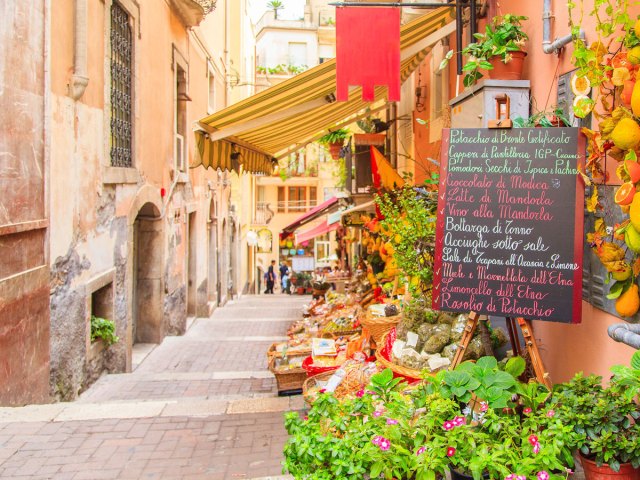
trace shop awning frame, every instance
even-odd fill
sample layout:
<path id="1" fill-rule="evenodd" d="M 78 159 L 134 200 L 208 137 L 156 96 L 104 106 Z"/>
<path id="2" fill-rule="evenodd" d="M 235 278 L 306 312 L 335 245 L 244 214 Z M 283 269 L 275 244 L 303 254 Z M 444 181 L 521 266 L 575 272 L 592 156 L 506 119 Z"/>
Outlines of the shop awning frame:
<path id="1" fill-rule="evenodd" d="M 329 212 L 332 208 L 337 208 L 339 200 L 338 197 L 333 197 L 328 200 L 316 206 L 295 220 L 295 221 L 283 228 L 280 234 L 280 238 L 282 238 L 293 232 L 297 229 L 306 224 Z"/>
<path id="2" fill-rule="evenodd" d="M 295 242 L 297 246 L 301 244 L 317 237 L 324 234 L 337 230 L 340 224 L 329 224 L 325 218 L 325 221 L 316 226 L 302 232 L 295 234 Z"/>
<path id="3" fill-rule="evenodd" d="M 234 144 L 234 149 L 242 148 L 257 154 L 262 161 L 257 168 L 267 168 L 263 173 L 271 173 L 271 159 L 292 151 L 294 146 L 301 148 L 329 128 L 351 117 L 354 121 L 369 114 L 366 108 L 385 102 L 386 87 L 376 87 L 374 104 L 363 101 L 360 86 L 350 89 L 349 100 L 345 102 L 335 102 L 336 80 L 336 59 L 332 59 L 200 120 L 197 131 L 198 159 L 194 167 L 199 165 L 215 168 L 229 164 L 228 159 L 216 157 L 216 152 L 225 152 L 218 144 Z M 442 7 L 401 26 L 401 83 L 407 79 L 431 50 L 435 43 L 455 31 L 455 23 L 451 16 L 451 9 Z"/>

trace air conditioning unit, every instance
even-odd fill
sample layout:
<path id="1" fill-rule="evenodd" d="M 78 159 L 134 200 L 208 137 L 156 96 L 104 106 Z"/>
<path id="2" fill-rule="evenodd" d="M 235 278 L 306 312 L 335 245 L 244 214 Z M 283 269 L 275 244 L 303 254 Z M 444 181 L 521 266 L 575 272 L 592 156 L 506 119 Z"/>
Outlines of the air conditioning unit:
<path id="1" fill-rule="evenodd" d="M 186 170 L 185 159 L 186 155 L 185 148 L 185 144 L 184 137 L 179 134 L 175 134 L 175 158 L 174 167 L 177 172 L 182 172 Z"/>

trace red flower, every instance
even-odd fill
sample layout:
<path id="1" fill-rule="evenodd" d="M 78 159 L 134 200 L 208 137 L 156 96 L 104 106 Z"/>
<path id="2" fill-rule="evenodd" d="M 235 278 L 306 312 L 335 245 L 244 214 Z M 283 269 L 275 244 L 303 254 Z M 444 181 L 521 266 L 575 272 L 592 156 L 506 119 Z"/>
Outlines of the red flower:
<path id="1" fill-rule="evenodd" d="M 455 454 L 456 450 L 454 447 L 448 447 L 447 450 L 447 455 L 448 457 L 452 457 Z"/>

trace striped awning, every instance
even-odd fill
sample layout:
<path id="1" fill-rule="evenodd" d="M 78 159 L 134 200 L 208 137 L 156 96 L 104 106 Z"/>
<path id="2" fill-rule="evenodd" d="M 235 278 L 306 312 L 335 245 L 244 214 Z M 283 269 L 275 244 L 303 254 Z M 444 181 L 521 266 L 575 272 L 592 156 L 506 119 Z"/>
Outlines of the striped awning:
<path id="1" fill-rule="evenodd" d="M 272 173 L 271 158 L 281 156 L 304 146 L 325 133 L 327 129 L 347 120 L 354 120 L 366 115 L 370 103 L 363 101 L 361 87 L 352 88 L 347 102 L 335 102 L 336 80 L 336 59 L 332 59 L 204 118 L 199 122 L 201 129 L 195 132 L 199 156 L 192 168 L 201 165 L 212 168 L 233 169 L 225 152 L 250 150 L 263 160 L 257 168 L 264 173 Z M 436 42 L 456 30 L 450 8 L 439 8 L 401 27 L 401 81 L 405 81 L 424 59 Z M 378 87 L 375 91 L 375 102 L 385 102 L 386 87 Z"/>

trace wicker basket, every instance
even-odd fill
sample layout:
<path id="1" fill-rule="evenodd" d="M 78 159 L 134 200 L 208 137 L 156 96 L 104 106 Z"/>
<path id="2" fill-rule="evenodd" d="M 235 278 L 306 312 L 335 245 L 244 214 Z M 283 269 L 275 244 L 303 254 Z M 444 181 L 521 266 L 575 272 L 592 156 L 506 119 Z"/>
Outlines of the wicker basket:
<path id="1" fill-rule="evenodd" d="M 267 351 L 267 360 L 270 361 L 272 357 L 281 358 L 283 353 L 277 351 L 277 345 L 282 342 L 276 342 L 271 345 Z M 287 356 L 295 356 L 304 355 L 306 356 L 311 354 L 311 348 L 299 349 L 295 348 L 291 348 L 287 350 Z"/>
<path id="2" fill-rule="evenodd" d="M 306 379 L 303 384 L 302 391 L 303 396 L 306 403 L 310 406 L 313 404 L 313 400 L 309 394 L 309 390 L 315 386 L 319 381 L 327 381 L 334 373 L 334 371 L 330 371 L 313 376 Z"/>
<path id="3" fill-rule="evenodd" d="M 402 315 L 400 314 L 394 316 L 384 317 L 373 316 L 368 311 L 365 315 L 361 317 L 360 322 L 370 333 L 377 345 L 382 341 L 382 337 L 402 320 Z"/>
<path id="4" fill-rule="evenodd" d="M 269 360 L 269 369 L 275 376 L 277 384 L 277 389 L 279 393 L 300 390 L 302 389 L 303 384 L 307 377 L 306 371 L 301 367 L 294 368 L 284 371 L 276 371 L 276 360 L 279 358 L 275 356 Z M 291 355 L 288 357 L 305 357 L 309 354 L 297 354 L 295 355 Z"/>
<path id="5" fill-rule="evenodd" d="M 379 344 L 380 348 L 376 352 L 376 358 L 384 368 L 388 368 L 391 369 L 395 376 L 399 376 L 405 378 L 409 383 L 421 380 L 422 378 L 422 371 L 402 366 L 394 363 L 390 360 L 384 357 L 381 351 L 383 350 L 387 342 L 387 338 L 388 332 L 382 336 Z M 434 371 L 429 375 L 435 375 Z"/>

